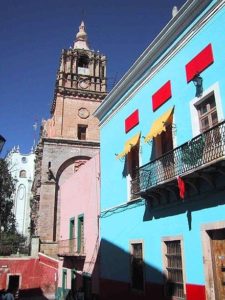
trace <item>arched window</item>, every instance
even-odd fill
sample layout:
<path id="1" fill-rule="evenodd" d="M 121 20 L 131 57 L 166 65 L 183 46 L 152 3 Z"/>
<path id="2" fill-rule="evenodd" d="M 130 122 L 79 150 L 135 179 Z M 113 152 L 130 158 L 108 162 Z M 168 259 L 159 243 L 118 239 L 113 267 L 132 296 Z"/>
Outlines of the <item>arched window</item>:
<path id="1" fill-rule="evenodd" d="M 27 158 L 26 157 L 22 157 L 21 159 L 22 163 L 26 163 L 27 162 Z"/>
<path id="2" fill-rule="evenodd" d="M 25 170 L 21 170 L 19 176 L 21 178 L 26 178 L 26 171 Z"/>
<path id="3" fill-rule="evenodd" d="M 78 60 L 78 67 L 84 68 L 88 68 L 89 62 L 89 57 L 86 55 L 81 55 Z"/>

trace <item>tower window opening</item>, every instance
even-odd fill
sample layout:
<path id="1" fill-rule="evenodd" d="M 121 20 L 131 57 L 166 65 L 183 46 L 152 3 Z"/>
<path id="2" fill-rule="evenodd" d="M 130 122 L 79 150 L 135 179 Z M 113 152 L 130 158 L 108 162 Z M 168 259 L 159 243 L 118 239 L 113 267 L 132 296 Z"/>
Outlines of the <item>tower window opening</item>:
<path id="1" fill-rule="evenodd" d="M 78 135 L 78 140 L 86 140 L 87 126 L 88 125 L 83 125 L 79 124 L 78 126 L 78 130 L 77 137 Z"/>
<path id="2" fill-rule="evenodd" d="M 89 59 L 87 55 L 81 55 L 78 61 L 78 67 L 84 68 L 88 68 L 89 63 Z"/>
<path id="3" fill-rule="evenodd" d="M 102 66 L 102 72 L 101 77 L 104 78 L 105 76 L 105 68 L 106 67 Z"/>
<path id="4" fill-rule="evenodd" d="M 19 176 L 21 178 L 26 178 L 26 171 L 25 170 L 21 170 Z"/>

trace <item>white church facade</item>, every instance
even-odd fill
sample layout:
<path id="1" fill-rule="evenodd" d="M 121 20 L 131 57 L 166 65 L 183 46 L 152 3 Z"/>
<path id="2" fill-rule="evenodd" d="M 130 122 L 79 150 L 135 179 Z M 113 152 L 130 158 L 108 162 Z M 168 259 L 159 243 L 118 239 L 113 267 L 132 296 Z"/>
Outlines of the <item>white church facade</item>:
<path id="1" fill-rule="evenodd" d="M 31 190 L 33 182 L 34 176 L 34 168 L 35 154 L 33 148 L 29 154 L 24 154 L 20 153 L 19 147 L 15 147 L 7 154 L 6 160 L 8 163 L 9 170 L 12 176 L 15 183 L 15 190 L 12 196 L 14 203 L 14 212 L 16 220 L 17 231 L 29 239 L 30 233 L 30 202 L 32 198 L 32 194 Z"/>

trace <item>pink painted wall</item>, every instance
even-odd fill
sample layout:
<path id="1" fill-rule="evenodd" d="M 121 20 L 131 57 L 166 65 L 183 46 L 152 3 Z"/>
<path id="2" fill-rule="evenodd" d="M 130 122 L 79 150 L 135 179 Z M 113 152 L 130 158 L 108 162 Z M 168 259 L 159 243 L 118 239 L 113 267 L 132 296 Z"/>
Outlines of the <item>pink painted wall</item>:
<path id="1" fill-rule="evenodd" d="M 77 238 L 78 220 L 78 216 L 82 214 L 84 215 L 84 228 L 85 250 L 86 256 L 83 271 L 92 274 L 93 269 L 97 267 L 95 263 L 98 252 L 98 246 L 99 242 L 98 237 L 98 222 L 100 191 L 100 181 L 99 154 L 85 163 L 85 165 L 81 166 L 78 171 L 67 180 L 60 188 L 61 192 L 60 223 L 60 239 L 65 240 L 69 239 L 69 226 L 70 218 L 75 218 L 75 238 Z M 93 285 L 92 286 L 93 292 L 98 292 L 98 280 L 95 273 L 93 274 L 92 281 Z M 62 277 L 60 273 L 58 277 Z"/>

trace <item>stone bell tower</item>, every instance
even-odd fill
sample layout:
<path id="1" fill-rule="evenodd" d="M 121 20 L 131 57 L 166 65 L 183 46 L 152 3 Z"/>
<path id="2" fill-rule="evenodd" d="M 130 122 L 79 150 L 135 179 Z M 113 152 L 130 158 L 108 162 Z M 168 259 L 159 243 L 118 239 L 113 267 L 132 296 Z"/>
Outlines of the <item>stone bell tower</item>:
<path id="1" fill-rule="evenodd" d="M 83 21 L 79 28 L 73 47 L 67 50 L 62 51 L 60 66 L 57 76 L 56 84 L 55 97 L 52 106 L 51 112 L 53 116 L 54 135 L 58 137 L 77 139 L 98 140 L 98 127 L 97 120 L 91 116 L 93 111 L 95 110 L 106 95 L 106 57 L 98 52 L 95 52 L 89 48 L 85 27 Z"/>
<path id="2" fill-rule="evenodd" d="M 51 117 L 48 121 L 43 121 L 40 141 L 37 147 L 36 153 L 37 157 L 36 164 L 35 181 L 33 187 L 34 197 L 34 201 L 32 209 L 32 222 L 33 234 L 39 235 L 41 243 L 41 251 L 50 255 L 55 255 L 59 230 L 58 226 L 60 218 L 60 185 L 75 172 L 83 164 L 89 159 L 98 153 L 99 149 L 99 136 L 98 119 L 93 116 L 93 113 L 101 103 L 106 95 L 106 57 L 103 55 L 90 49 L 84 23 L 82 21 L 77 34 L 73 46 L 66 50 L 62 50 L 59 69 L 57 75 L 54 97 L 51 109 Z"/>

